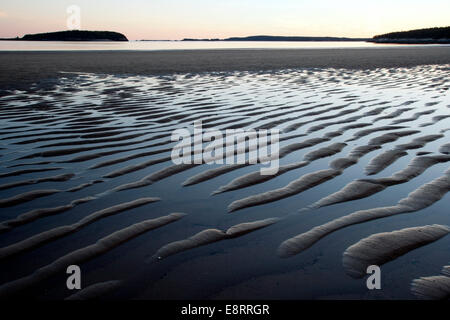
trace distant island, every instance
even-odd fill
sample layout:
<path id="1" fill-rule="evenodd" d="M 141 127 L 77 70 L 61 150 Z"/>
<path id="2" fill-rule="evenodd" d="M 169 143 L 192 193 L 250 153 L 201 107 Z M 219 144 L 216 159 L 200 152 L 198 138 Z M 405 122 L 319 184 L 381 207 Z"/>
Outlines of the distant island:
<path id="1" fill-rule="evenodd" d="M 409 30 L 411 31 L 394 32 L 381 35 L 374 36 L 373 39 L 369 40 L 370 42 L 381 43 L 388 43 L 411 44 L 445 44 L 450 43 L 450 26 L 448 27 L 440 27 L 423 29 Z"/>
<path id="2" fill-rule="evenodd" d="M 121 33 L 108 31 L 91 31 L 74 30 L 70 31 L 63 31 L 46 33 L 32 34 L 28 34 L 21 38 L 17 37 L 12 39 L 1 39 L 4 40 L 33 41 L 128 41 L 127 37 Z"/>
<path id="3" fill-rule="evenodd" d="M 257 35 L 259 36 L 237 37 L 232 37 L 224 39 L 198 39 L 186 38 L 181 41 L 276 41 L 293 42 L 316 41 L 366 41 L 370 39 L 366 38 L 357 38 L 335 37 L 320 37 L 298 36 L 279 36 Z"/>

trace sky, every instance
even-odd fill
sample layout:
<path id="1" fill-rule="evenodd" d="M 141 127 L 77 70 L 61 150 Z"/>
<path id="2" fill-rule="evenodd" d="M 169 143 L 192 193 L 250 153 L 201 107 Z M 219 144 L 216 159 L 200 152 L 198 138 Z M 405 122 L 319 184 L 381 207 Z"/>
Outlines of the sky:
<path id="1" fill-rule="evenodd" d="M 177 40 L 185 38 L 225 38 L 233 36 L 268 35 L 293 36 L 321 36 L 368 37 L 389 32 L 431 27 L 450 26 L 450 0 L 444 0 L 298 0 L 109 0 L 0 0 L 0 38 L 23 36 L 24 34 L 67 30 L 68 7 L 75 5 L 80 8 L 80 22 L 82 30 L 104 30 L 122 32 L 131 40 L 147 39 L 152 40 Z"/>

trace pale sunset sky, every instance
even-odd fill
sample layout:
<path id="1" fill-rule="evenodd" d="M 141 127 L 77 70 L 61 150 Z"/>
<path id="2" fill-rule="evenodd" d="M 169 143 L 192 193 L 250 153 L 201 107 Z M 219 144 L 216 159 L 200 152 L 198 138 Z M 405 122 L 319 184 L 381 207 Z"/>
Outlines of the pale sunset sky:
<path id="1" fill-rule="evenodd" d="M 155 40 L 162 39 L 176 40 L 184 38 L 225 38 L 233 36 L 267 35 L 369 37 L 387 32 L 450 25 L 450 0 L 376 0 L 340 0 L 209 0 L 69 0 L 0 0 L 0 38 L 23 36 L 24 34 L 66 30 L 68 14 L 66 10 L 71 4 L 81 7 L 81 30 L 109 30 L 124 33 L 130 40 L 147 39 Z"/>

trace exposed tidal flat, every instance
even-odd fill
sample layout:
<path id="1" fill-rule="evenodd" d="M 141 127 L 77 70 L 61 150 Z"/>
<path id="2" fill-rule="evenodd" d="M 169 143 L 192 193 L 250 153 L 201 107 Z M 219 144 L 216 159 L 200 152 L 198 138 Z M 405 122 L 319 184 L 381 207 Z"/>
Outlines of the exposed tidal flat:
<path id="1" fill-rule="evenodd" d="M 450 45 L 376 45 L 372 47 L 346 48 L 340 48 L 341 43 L 334 43 L 331 47 L 324 49 L 317 48 L 311 49 L 275 49 L 242 49 L 162 50 L 150 51 L 128 50 L 90 50 L 86 51 L 78 49 L 59 51 L 0 51 L 0 88 L 15 88 L 19 85 L 27 89 L 34 82 L 39 82 L 39 85 L 51 85 L 60 72 L 78 72 L 123 75 L 160 75 L 178 73 L 218 72 L 237 71 L 265 71 L 295 68 L 336 68 L 371 69 L 389 67 L 406 67 L 429 64 L 450 64 Z M 83 46 L 89 48 L 89 44 Z"/>
<path id="2" fill-rule="evenodd" d="M 158 299 L 388 299 L 445 298 L 448 282 L 449 245 L 450 135 L 450 47 L 440 46 L 359 49 L 186 51 L 176 52 L 0 52 L 2 95 L 0 99 L 0 298 L 26 296 L 41 299 L 125 298 Z M 233 165 L 175 165 L 171 160 L 171 134 L 176 129 L 192 127 L 195 120 L 202 120 L 204 128 L 280 129 L 280 169 L 275 176 L 260 176 L 261 164 Z M 75 295 L 65 289 L 65 266 L 80 264 L 85 291 Z M 368 263 L 379 263 L 382 271 L 382 290 L 368 291 L 363 275 Z"/>

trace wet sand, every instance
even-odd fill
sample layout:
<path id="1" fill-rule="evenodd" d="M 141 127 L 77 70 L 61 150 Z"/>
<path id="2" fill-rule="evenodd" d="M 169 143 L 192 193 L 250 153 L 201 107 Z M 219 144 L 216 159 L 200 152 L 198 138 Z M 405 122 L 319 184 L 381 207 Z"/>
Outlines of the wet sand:
<path id="1" fill-rule="evenodd" d="M 86 295 L 153 299 L 268 298 L 378 298 L 345 273 L 342 254 L 382 235 L 413 228 L 401 250 L 422 241 L 413 230 L 429 230 L 429 225 L 449 226 L 448 197 L 450 192 L 449 118 L 450 116 L 448 64 L 398 67 L 409 62 L 396 60 L 395 54 L 412 55 L 410 61 L 424 64 L 417 52 L 434 52 L 433 48 L 390 49 L 385 55 L 380 50 L 286 50 L 282 54 L 310 55 L 308 59 L 286 60 L 283 63 L 300 63 L 333 61 L 319 58 L 313 53 L 331 54 L 333 51 L 360 54 L 359 58 L 340 56 L 339 63 L 368 69 L 311 68 L 240 72 L 118 77 L 127 63 L 137 65 L 129 70 L 135 74 L 168 67 L 147 58 L 161 53 L 126 53 L 143 57 L 149 62 L 140 69 L 134 59 L 113 60 L 88 60 L 95 55 L 120 59 L 125 53 L 25 53 L 17 57 L 49 59 L 27 75 L 25 64 L 10 61 L 10 68 L 21 71 L 8 76 L 12 82 L 42 76 L 42 81 L 24 91 L 7 92 L 0 98 L 0 298 L 17 296 L 68 299 L 68 292 L 54 287 L 54 282 L 66 265 L 84 263 L 91 266 L 85 271 Z M 195 120 L 203 120 L 204 128 L 280 129 L 279 172 L 273 176 L 261 176 L 262 164 L 173 164 L 170 152 L 176 147 L 170 137 L 175 129 L 190 127 Z M 399 248 L 380 246 L 372 253 L 377 262 L 388 254 L 392 259 L 383 264 L 383 298 L 430 297 L 427 287 L 448 261 L 449 236 L 435 237 L 427 246 L 413 247 L 405 255 L 390 255 Z M 276 51 L 244 50 L 242 56 L 250 61 L 250 53 L 267 56 L 259 70 L 270 66 L 278 57 L 268 55 Z M 196 66 L 200 72 L 208 62 L 180 59 L 177 66 Z M 58 76 L 55 70 L 96 72 Z M 240 67 L 224 59 L 213 66 Z M 389 68 L 376 68 L 376 62 L 397 65 Z M 45 88 L 45 79 L 54 79 L 53 88 Z M 209 55 L 230 55 L 233 51 L 210 52 Z M 364 56 L 380 54 L 379 59 L 363 59 Z M 209 53 L 184 53 L 187 58 Z M 166 53 L 169 61 L 181 52 Z M 411 280 L 418 279 L 411 293 Z M 106 74 L 95 74 L 103 66 Z M 257 69 L 257 60 L 248 64 Z M 227 159 L 234 152 L 224 151 Z"/>
<path id="2" fill-rule="evenodd" d="M 387 67 L 408 67 L 431 64 L 450 64 L 450 46 L 444 47 L 423 47 L 411 46 L 411 47 L 333 49 L 283 49 L 198 50 L 162 51 L 110 51 L 56 52 L 0 52 L 0 88 L 23 88 L 34 82 L 44 85 L 56 77 L 59 72 L 76 72 L 127 75 L 156 75 L 176 73 L 218 72 L 231 71 L 261 71 L 296 68 L 329 68 L 370 69 Z"/>

